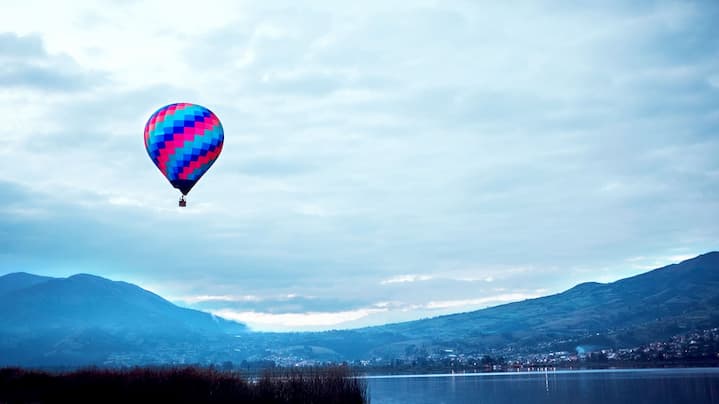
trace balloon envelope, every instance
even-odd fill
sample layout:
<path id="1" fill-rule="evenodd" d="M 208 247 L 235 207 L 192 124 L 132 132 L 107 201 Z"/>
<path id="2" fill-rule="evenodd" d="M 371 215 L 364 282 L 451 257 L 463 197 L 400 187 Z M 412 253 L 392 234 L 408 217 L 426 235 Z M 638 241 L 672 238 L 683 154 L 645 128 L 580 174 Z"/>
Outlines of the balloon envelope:
<path id="1" fill-rule="evenodd" d="M 175 103 L 163 107 L 156 111 L 149 119 L 145 127 L 144 136 L 146 149 L 151 159 L 172 185 L 186 195 L 217 159 L 222 149 L 224 140 L 224 133 L 223 128 L 217 116 L 208 109 L 198 105 L 187 103 Z"/>

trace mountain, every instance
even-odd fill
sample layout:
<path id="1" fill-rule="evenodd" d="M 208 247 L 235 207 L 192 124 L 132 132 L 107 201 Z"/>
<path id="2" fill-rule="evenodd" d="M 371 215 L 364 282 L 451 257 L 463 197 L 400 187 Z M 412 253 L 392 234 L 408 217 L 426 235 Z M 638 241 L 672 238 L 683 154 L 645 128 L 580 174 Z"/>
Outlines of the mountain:
<path id="1" fill-rule="evenodd" d="M 46 331 L 56 329 L 68 329 L 99 328 L 111 330 L 141 330 L 147 333 L 168 333 L 189 332 L 207 334 L 222 332 L 240 332 L 244 329 L 240 324 L 215 317 L 207 313 L 179 307 L 155 294 L 129 283 L 112 281 L 96 276 L 85 274 L 80 274 L 65 278 L 45 278 L 29 275 L 33 278 L 24 277 L 24 288 L 16 281 L 17 273 L 0 277 L 0 290 L 8 290 L 0 295 L 0 319 L 5 330 Z M 6 287 L 5 284 L 15 284 L 14 288 Z"/>
<path id="2" fill-rule="evenodd" d="M 376 356 L 400 357 L 417 349 L 434 347 L 457 348 L 467 351 L 480 352 L 510 347 L 516 351 L 550 347 L 573 350 L 577 345 L 586 344 L 611 347 L 626 347 L 672 336 L 684 330 L 719 326 L 719 252 L 712 252 L 682 262 L 607 284 L 591 282 L 581 284 L 559 294 L 502 305 L 476 311 L 388 325 L 352 330 L 298 335 L 291 343 L 322 347 L 346 358 L 364 358 Z"/>
<path id="3" fill-rule="evenodd" d="M 201 339 L 245 332 L 247 328 L 242 324 L 216 317 L 208 313 L 179 307 L 157 295 L 132 284 L 110 280 L 92 275 L 80 274 L 65 278 L 51 278 L 22 273 L 14 273 L 0 277 L 0 362 L 12 362 L 8 358 L 16 358 L 21 362 L 56 363 L 61 364 L 65 360 L 72 362 L 86 358 L 85 352 L 92 352 L 91 357 L 96 359 L 117 351 L 135 351 L 144 349 L 141 345 L 147 340 L 195 341 Z"/>
<path id="4" fill-rule="evenodd" d="M 10 292 L 32 286 L 36 284 L 44 282 L 53 278 L 44 276 L 40 276 L 22 272 L 6 274 L 0 278 L 0 296 Z"/>
<path id="5" fill-rule="evenodd" d="M 719 327 L 719 252 L 711 252 L 686 261 L 607 284 L 588 282 L 554 295 L 468 312 L 420 320 L 359 329 L 306 333 L 249 333 L 243 325 L 214 317 L 206 313 L 177 307 L 159 296 L 128 283 L 112 281 L 92 275 L 82 274 L 64 278 L 50 278 L 20 273 L 0 276 L 0 365 L 17 364 L 28 366 L 127 365 L 169 363 L 215 363 L 284 358 L 335 360 L 408 357 L 450 348 L 458 352 L 504 354 L 571 350 L 584 345 L 612 348 L 629 347 L 666 338 L 689 330 Z"/>

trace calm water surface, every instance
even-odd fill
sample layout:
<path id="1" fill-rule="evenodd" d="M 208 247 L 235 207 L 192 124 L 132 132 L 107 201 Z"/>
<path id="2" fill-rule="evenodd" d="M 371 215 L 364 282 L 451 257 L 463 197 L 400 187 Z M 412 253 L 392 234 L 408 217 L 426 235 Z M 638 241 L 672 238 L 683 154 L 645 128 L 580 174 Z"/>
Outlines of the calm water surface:
<path id="1" fill-rule="evenodd" d="M 690 404 L 719 403 L 719 368 L 705 369 L 661 369 L 534 372 L 490 374 L 452 375 L 382 376 L 367 378 L 372 404 L 466 404 L 530 403 L 534 404 L 553 403 L 580 403 L 593 404 L 628 403 L 635 404 L 648 403 L 655 404 L 686 403 Z"/>

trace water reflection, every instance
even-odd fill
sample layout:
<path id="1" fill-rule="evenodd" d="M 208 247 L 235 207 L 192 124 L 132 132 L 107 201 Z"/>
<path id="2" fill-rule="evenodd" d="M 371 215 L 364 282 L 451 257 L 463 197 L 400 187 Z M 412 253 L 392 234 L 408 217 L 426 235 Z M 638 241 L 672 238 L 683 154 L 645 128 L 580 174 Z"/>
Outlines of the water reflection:
<path id="1" fill-rule="evenodd" d="M 687 403 L 699 404 L 708 403 L 719 403 L 719 369 L 660 369 L 656 370 L 641 370 L 549 372 L 471 375 L 451 375 L 408 377 L 368 378 L 372 404 L 408 404 L 417 403 L 448 404 L 481 403 L 485 404 L 506 403 L 581 403 L 594 404 L 627 403 L 636 404 L 649 403 L 654 404 Z"/>

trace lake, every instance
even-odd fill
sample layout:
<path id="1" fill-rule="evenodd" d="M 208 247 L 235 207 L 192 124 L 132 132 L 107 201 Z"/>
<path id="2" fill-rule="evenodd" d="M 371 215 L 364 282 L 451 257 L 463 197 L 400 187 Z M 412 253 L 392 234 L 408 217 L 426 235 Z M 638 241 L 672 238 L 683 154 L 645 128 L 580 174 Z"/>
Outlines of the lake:
<path id="1" fill-rule="evenodd" d="M 528 372 L 441 375 L 371 376 L 366 377 L 370 391 L 371 404 L 437 404 L 562 403 L 608 404 L 612 403 L 651 404 L 686 403 L 696 404 L 709 403 L 719 403 L 719 368 L 702 368 L 698 369 L 649 369 Z"/>

